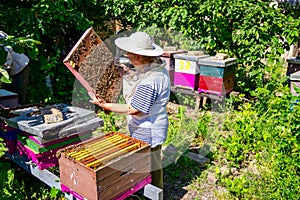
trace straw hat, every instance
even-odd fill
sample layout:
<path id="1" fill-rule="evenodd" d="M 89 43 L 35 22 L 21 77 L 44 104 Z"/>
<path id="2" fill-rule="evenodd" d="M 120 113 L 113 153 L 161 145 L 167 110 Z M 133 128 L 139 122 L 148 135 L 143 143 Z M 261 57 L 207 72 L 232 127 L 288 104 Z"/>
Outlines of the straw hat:
<path id="1" fill-rule="evenodd" d="M 117 47 L 127 52 L 128 52 L 140 55 L 156 57 L 162 55 L 164 52 L 162 48 L 157 45 L 153 43 L 150 37 L 147 33 L 143 32 L 136 32 L 127 37 L 122 37 L 115 40 L 115 43 Z"/>

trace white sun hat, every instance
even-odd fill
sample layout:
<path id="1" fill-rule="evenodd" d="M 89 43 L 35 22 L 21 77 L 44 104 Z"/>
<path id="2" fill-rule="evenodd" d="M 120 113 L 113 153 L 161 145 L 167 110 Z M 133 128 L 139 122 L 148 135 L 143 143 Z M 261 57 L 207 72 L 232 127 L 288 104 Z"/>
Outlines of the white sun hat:
<path id="1" fill-rule="evenodd" d="M 151 38 L 147 33 L 143 32 L 134 32 L 136 33 L 132 33 L 129 37 L 125 37 L 117 38 L 115 41 L 116 46 L 122 50 L 128 52 L 140 55 L 146 56 L 150 56 L 154 57 L 162 55 L 164 52 L 162 48 L 152 42 Z"/>

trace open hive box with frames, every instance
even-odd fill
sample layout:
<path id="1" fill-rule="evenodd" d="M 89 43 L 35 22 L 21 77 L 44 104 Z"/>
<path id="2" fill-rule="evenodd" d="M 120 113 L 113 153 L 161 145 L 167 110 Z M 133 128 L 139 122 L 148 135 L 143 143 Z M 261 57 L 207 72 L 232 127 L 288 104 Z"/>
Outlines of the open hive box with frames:
<path id="1" fill-rule="evenodd" d="M 125 193 L 132 190 L 137 186 L 141 182 L 147 184 L 151 182 L 151 177 L 150 172 L 151 168 L 150 145 L 141 141 L 117 132 L 111 132 L 105 134 L 101 132 L 99 137 L 91 139 L 85 142 L 67 147 L 58 153 L 59 160 L 60 180 L 63 187 L 75 192 L 82 197 L 90 200 L 109 199 L 117 199 Z"/>
<path id="2" fill-rule="evenodd" d="M 108 47 L 100 38 L 97 34 L 92 27 L 87 29 L 66 57 L 63 62 L 76 78 L 88 92 L 92 92 L 99 95 L 103 99 L 107 102 L 116 102 L 120 94 L 122 87 L 122 76 L 121 78 L 122 70 L 120 67 L 114 65 L 114 55 Z"/>

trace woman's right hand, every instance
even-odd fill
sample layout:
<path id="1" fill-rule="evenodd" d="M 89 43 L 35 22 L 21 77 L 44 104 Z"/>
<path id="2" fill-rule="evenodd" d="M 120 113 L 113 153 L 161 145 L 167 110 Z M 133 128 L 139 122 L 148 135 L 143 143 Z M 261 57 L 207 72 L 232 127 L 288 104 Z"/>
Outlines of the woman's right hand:
<path id="1" fill-rule="evenodd" d="M 90 102 L 103 108 L 105 107 L 106 101 L 103 99 L 98 96 L 100 95 L 98 95 L 93 92 L 88 92 L 88 93 L 91 98 Z"/>

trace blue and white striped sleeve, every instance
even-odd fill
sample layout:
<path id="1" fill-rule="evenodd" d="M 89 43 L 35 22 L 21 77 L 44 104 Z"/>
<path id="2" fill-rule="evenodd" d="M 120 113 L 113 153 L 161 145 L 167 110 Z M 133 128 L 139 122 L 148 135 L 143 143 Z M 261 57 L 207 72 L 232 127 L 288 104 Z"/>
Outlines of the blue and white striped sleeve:
<path id="1" fill-rule="evenodd" d="M 136 109 L 142 112 L 147 114 L 149 113 L 152 106 L 156 100 L 158 96 L 158 92 L 153 88 L 152 89 L 151 85 L 139 85 L 135 93 L 132 98 L 131 102 L 131 106 Z"/>

